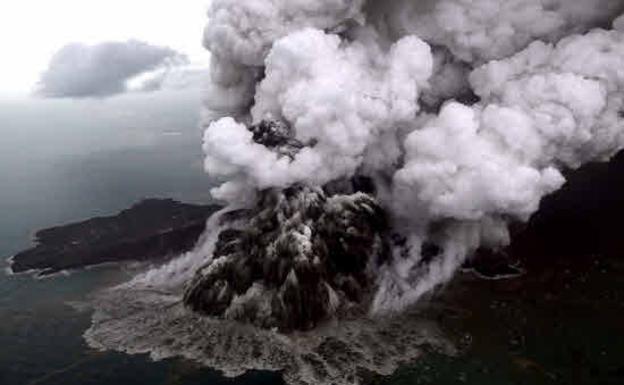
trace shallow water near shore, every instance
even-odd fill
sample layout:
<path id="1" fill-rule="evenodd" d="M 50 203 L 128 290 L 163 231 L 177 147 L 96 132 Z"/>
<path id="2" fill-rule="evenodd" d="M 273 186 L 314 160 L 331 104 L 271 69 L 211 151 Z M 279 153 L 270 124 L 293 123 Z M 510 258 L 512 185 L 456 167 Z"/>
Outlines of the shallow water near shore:
<path id="1" fill-rule="evenodd" d="M 436 325 L 460 352 L 456 356 L 425 349 L 419 360 L 402 366 L 394 375 L 382 378 L 369 373 L 363 375 L 363 383 L 393 384 L 621 384 L 624 380 L 624 263 L 617 259 L 596 257 L 582 261 L 558 262 L 509 280 L 485 281 L 465 272 L 420 304 L 419 316 Z M 69 118 L 57 118 L 57 130 L 51 134 L 49 127 L 21 121 L 30 130 L 0 143 L 0 151 L 7 159 L 0 163 L 0 173 L 6 182 L 0 190 L 0 256 L 7 257 L 29 245 L 29 235 L 40 228 L 99 215 L 112 214 L 145 197 L 170 197 L 189 202 L 209 202 L 208 191 L 211 183 L 201 170 L 201 153 L 195 119 L 196 106 L 191 105 L 187 123 L 175 127 L 183 134 L 171 136 L 168 124 L 139 128 L 130 136 L 127 126 L 89 126 L 86 119 L 68 127 Z M 95 291 L 129 280 L 146 266 L 128 264 L 104 266 L 38 280 L 26 275 L 0 277 L 0 385 L 82 385 L 143 384 L 181 385 L 206 384 L 279 384 L 283 381 L 278 373 L 252 371 L 238 378 L 226 378 L 214 370 L 186 360 L 176 358 L 153 362 L 146 354 L 132 355 L 107 351 L 101 352 L 89 348 L 81 335 L 91 326 L 92 310 L 84 304 Z M 45 135 L 54 140 L 45 151 L 24 152 L 32 138 Z M 4 116 L 6 121 L 19 122 L 33 112 L 25 109 L 22 116 Z M 94 135 L 100 139 L 93 141 L 85 139 Z M 163 108 L 163 116 L 173 113 Z M 93 131 L 83 132 L 87 125 Z"/>

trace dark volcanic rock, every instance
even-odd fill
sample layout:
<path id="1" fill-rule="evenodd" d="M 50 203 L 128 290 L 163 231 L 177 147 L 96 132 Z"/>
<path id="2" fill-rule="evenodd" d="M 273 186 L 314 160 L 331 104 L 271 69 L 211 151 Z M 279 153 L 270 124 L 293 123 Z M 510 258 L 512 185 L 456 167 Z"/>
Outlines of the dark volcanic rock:
<path id="1" fill-rule="evenodd" d="M 114 262 L 130 260 L 145 260 L 165 257 L 186 251 L 193 247 L 200 234 L 204 231 L 206 219 L 221 207 L 214 205 L 205 206 L 180 203 L 169 199 L 146 199 L 114 216 L 93 218 L 86 221 L 42 230 L 36 233 L 36 246 L 15 255 L 10 268 L 16 273 L 35 269 L 40 271 L 40 275 L 46 275 L 67 269 L 73 269 L 108 262 Z"/>
<path id="2" fill-rule="evenodd" d="M 292 160 L 297 153 L 306 145 L 295 138 L 295 133 L 293 129 L 284 122 L 277 120 L 263 120 L 258 123 L 250 126 L 248 130 L 252 132 L 254 142 L 262 145 L 274 151 L 281 156 L 287 156 Z"/>
<path id="3" fill-rule="evenodd" d="M 360 305 L 372 289 L 373 280 L 369 264 L 382 257 L 386 252 L 385 232 L 387 227 L 384 213 L 374 197 L 363 192 L 349 191 L 342 194 L 312 187 L 298 185 L 282 190 L 272 189 L 261 192 L 254 207 L 247 213 L 247 218 L 238 221 L 220 233 L 211 262 L 199 270 L 185 293 L 184 303 L 197 312 L 247 322 L 266 328 L 276 327 L 282 330 L 309 329 L 335 314 L 361 311 Z"/>

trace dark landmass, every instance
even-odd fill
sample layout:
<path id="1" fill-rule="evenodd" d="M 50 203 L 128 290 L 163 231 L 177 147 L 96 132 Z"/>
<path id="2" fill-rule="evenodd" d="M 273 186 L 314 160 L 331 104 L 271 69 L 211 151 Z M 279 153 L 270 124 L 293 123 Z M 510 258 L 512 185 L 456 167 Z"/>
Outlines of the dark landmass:
<path id="1" fill-rule="evenodd" d="M 11 263 L 11 270 L 16 273 L 39 269 L 39 276 L 49 275 L 63 270 L 80 268 L 107 262 L 117 262 L 133 260 L 151 260 L 172 256 L 191 249 L 204 229 L 207 218 L 220 209 L 218 205 L 197 205 L 180 203 L 170 199 L 146 199 L 114 216 L 92 218 L 85 221 L 41 230 L 35 234 L 35 246 L 14 256 Z"/>
<path id="2" fill-rule="evenodd" d="M 538 273 L 544 269 L 549 269 L 556 265 L 567 266 L 571 264 L 583 265 L 598 258 L 614 260 L 621 259 L 624 255 L 624 235 L 622 231 L 622 221 L 624 217 L 624 151 L 619 153 L 610 162 L 596 162 L 587 164 L 576 170 L 568 170 L 565 174 L 567 181 L 561 189 L 545 197 L 541 202 L 539 211 L 535 213 L 527 223 L 512 225 L 512 244 L 505 249 L 497 251 L 487 250 L 480 250 L 466 263 L 465 267 L 486 278 L 495 278 L 499 276 L 513 276 L 514 271 L 521 272 L 526 269 L 529 273 Z"/>
<path id="3" fill-rule="evenodd" d="M 620 152 L 609 162 L 588 164 L 566 174 L 567 182 L 560 190 L 544 198 L 537 213 L 532 217 L 527 226 L 517 233 L 511 246 L 509 252 L 521 258 L 533 267 L 558 259 L 584 259 L 598 255 L 621 258 L 624 251 L 624 237 L 622 231 L 622 221 L 624 217 L 624 152 Z"/>

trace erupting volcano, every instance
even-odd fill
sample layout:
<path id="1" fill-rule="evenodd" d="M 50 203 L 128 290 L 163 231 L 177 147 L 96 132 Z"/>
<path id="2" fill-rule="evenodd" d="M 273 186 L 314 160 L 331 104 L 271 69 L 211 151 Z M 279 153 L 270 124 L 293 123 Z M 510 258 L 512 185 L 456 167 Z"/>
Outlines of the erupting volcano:
<path id="1" fill-rule="evenodd" d="M 213 55 L 204 97 L 204 146 L 206 172 L 227 181 L 210 193 L 228 206 L 213 217 L 195 250 L 100 296 L 100 308 L 86 337 L 94 346 L 164 356 L 183 355 L 235 374 L 251 368 L 283 370 L 288 381 L 358 382 L 344 363 L 348 360 L 381 373 L 390 373 L 402 359 L 416 358 L 423 342 L 451 352 L 432 327 L 396 325 L 424 295 L 450 280 L 458 269 L 479 250 L 499 251 L 511 243 L 509 225 L 526 222 L 539 209 L 540 201 L 566 183 L 563 174 L 593 160 L 607 160 L 624 147 L 624 15 L 624 3 L 618 0 L 436 0 L 335 0 L 297 1 L 265 0 L 213 0 L 203 42 Z M 204 351 L 207 344 L 219 344 L 235 335 L 251 346 L 231 350 L 236 359 L 228 363 L 227 352 Z M 330 354 L 320 349 L 331 337 L 334 354 L 343 354 L 343 364 L 332 363 Z M 270 357 L 269 350 L 278 346 L 280 351 L 296 350 L 295 358 Z M 131 312 L 115 313 L 115 301 L 132 301 Z M 413 337 L 413 344 L 391 336 L 397 331 Z M 225 324 L 238 325 L 242 330 L 216 331 Z M 330 322 L 338 322 L 331 332 L 326 331 Z M 254 353 L 255 342 L 264 345 Z M 360 330 L 352 324 L 361 319 Z"/>

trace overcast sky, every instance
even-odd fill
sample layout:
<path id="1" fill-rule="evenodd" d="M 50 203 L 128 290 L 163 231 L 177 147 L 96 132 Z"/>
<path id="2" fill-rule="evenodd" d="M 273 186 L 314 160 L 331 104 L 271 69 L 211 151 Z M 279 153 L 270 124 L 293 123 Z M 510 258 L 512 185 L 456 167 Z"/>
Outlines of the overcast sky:
<path id="1" fill-rule="evenodd" d="M 197 63 L 207 63 L 209 55 L 201 46 L 202 31 L 205 23 L 207 6 L 210 0 L 35 0 L 0 0 L 0 46 L 3 50 L 0 68 L 0 95 L 27 95 L 33 88 L 42 72 L 46 69 L 53 54 L 68 43 L 83 43 L 92 44 L 108 41 L 125 41 L 131 39 L 143 41 L 154 45 L 167 46 L 188 56 L 191 61 Z"/>

